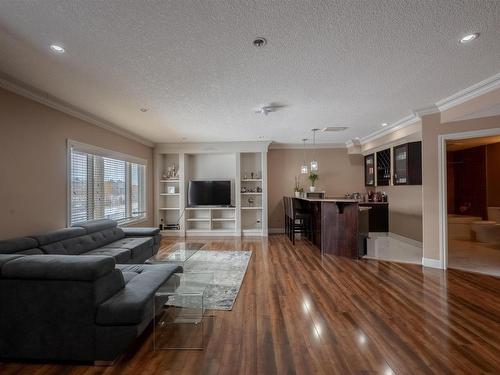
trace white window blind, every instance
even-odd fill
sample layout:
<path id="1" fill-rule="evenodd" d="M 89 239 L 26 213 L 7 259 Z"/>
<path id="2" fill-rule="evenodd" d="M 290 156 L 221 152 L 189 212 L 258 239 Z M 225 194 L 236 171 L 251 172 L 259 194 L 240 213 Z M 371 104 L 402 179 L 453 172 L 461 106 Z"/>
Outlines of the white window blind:
<path id="1" fill-rule="evenodd" d="M 70 144 L 70 168 L 69 172 L 70 186 L 70 204 L 69 223 L 73 224 L 80 221 L 103 218 L 108 218 L 121 222 L 132 221 L 146 217 L 146 180 L 145 176 L 146 166 L 138 162 L 129 161 L 126 155 L 110 157 L 112 152 L 95 148 L 91 146 L 77 144 L 77 145 Z"/>

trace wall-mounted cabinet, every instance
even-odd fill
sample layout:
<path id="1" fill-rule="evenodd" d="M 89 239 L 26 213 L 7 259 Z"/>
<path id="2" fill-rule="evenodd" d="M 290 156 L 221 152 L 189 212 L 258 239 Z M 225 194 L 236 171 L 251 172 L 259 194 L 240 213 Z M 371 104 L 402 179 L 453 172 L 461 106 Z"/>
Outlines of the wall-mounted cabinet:
<path id="1" fill-rule="evenodd" d="M 421 141 L 402 144 L 379 151 L 373 154 L 366 155 L 364 161 L 365 186 L 413 185 L 421 185 L 422 181 L 422 160 Z"/>
<path id="2" fill-rule="evenodd" d="M 422 185 L 422 159 L 421 142 L 413 142 L 396 146 L 395 146 L 393 150 L 394 166 L 393 185 Z"/>
<path id="3" fill-rule="evenodd" d="M 391 175 L 391 149 L 385 149 L 376 153 L 376 180 L 377 186 L 386 186 L 390 185 Z"/>
<path id="4" fill-rule="evenodd" d="M 365 156 L 364 160 L 365 182 L 365 186 L 375 186 L 375 158 L 374 154 L 370 154 Z"/>

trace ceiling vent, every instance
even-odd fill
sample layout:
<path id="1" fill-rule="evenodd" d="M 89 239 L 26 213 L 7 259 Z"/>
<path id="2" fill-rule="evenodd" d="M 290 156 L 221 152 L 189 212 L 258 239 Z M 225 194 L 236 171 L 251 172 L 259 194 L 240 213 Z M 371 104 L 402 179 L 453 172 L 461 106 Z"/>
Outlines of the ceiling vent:
<path id="1" fill-rule="evenodd" d="M 278 103 L 270 103 L 270 104 L 260 107 L 254 110 L 255 113 L 257 114 L 261 114 L 265 116 L 266 116 L 270 113 L 276 112 L 286 107 L 286 105 Z"/>
<path id="2" fill-rule="evenodd" d="M 349 128 L 347 127 L 341 127 L 329 126 L 331 127 L 326 127 L 319 130 L 322 132 L 337 132 L 344 131 Z"/>

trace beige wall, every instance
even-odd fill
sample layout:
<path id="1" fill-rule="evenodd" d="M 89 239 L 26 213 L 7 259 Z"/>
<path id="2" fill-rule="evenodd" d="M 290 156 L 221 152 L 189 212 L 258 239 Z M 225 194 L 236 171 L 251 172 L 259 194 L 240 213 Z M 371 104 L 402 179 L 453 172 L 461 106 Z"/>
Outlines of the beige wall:
<path id="1" fill-rule="evenodd" d="M 384 191 L 388 194 L 389 206 L 389 231 L 396 234 L 421 242 L 422 240 L 422 185 L 415 185 L 413 186 L 389 186 L 377 187 L 376 191 Z"/>
<path id="2" fill-rule="evenodd" d="M 422 120 L 423 158 L 423 250 L 425 258 L 434 259 L 439 259 L 439 196 L 438 135 L 455 133 L 494 128 L 500 128 L 500 116 L 475 119 L 443 123 L 441 121 L 441 113 L 424 116 Z"/>
<path id="3" fill-rule="evenodd" d="M 308 190 L 310 184 L 305 175 L 300 175 L 300 169 L 303 159 L 304 151 L 300 149 L 271 149 L 268 153 L 268 222 L 269 228 L 284 228 L 282 198 L 285 195 L 293 195 L 294 181 L 294 176 L 301 176 L 301 186 Z M 316 183 L 317 190 L 325 190 L 329 196 L 342 196 L 348 192 L 364 192 L 363 156 L 359 155 L 347 155 L 347 149 L 316 149 L 314 152 L 319 164 L 319 179 Z M 313 153 L 313 149 L 308 149 L 306 153 L 309 162 Z"/>
<path id="4" fill-rule="evenodd" d="M 0 195 L 1 199 L 0 210 L 0 239 L 37 233 L 66 226 L 67 206 L 67 139 L 70 139 L 124 153 L 148 160 L 148 206 L 149 220 L 145 225 L 153 224 L 153 165 L 152 148 L 98 127 L 33 101 L 4 90 L 0 88 Z"/>

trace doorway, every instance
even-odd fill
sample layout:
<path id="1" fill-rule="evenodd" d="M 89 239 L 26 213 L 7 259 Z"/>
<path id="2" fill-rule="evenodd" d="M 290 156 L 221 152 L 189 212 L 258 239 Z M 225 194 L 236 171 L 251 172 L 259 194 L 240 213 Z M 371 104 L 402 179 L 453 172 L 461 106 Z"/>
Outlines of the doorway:
<path id="1" fill-rule="evenodd" d="M 500 135 L 493 135 L 471 138 L 453 138 L 445 141 L 446 151 L 446 199 L 447 255 L 448 267 L 468 271 L 500 276 Z"/>

